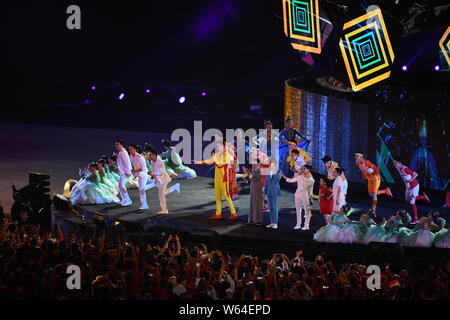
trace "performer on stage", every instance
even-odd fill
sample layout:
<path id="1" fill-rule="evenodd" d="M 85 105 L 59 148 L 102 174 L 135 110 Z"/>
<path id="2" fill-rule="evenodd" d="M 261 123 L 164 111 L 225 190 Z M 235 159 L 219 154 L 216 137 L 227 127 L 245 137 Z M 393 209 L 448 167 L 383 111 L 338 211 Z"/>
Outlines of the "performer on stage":
<path id="1" fill-rule="evenodd" d="M 312 199 L 313 193 L 314 180 L 310 171 L 313 167 L 306 165 L 301 169 L 300 173 L 292 178 L 289 178 L 284 175 L 283 176 L 287 182 L 292 183 L 297 183 L 297 189 L 295 193 L 295 203 L 297 219 L 297 223 L 294 229 L 309 230 L 309 224 L 311 216 Z M 302 221 L 302 211 L 306 212 L 305 213 L 305 223 L 303 228 L 301 227 Z"/>
<path id="2" fill-rule="evenodd" d="M 128 194 L 126 186 L 126 182 L 131 175 L 132 165 L 128 153 L 124 147 L 124 143 L 122 140 L 118 139 L 115 144 L 116 150 L 118 151 L 117 160 L 117 165 L 120 177 L 119 178 L 118 187 L 121 199 L 121 206 L 128 206 L 132 204 L 132 201 Z"/>
<path id="3" fill-rule="evenodd" d="M 281 191 L 279 182 L 281 178 L 281 172 L 277 165 L 276 159 L 272 157 L 271 160 L 270 158 L 271 163 L 268 174 L 266 177 L 266 184 L 264 190 L 265 195 L 267 196 L 269 205 L 270 213 L 270 224 L 266 227 L 269 228 L 277 229 L 278 227 L 279 199 L 281 195 Z"/>
<path id="4" fill-rule="evenodd" d="M 377 203 L 377 196 L 382 194 L 386 194 L 390 197 L 392 197 L 392 194 L 389 188 L 383 190 L 379 190 L 380 185 L 381 181 L 379 170 L 379 168 L 367 159 L 365 159 L 362 152 L 355 152 L 355 162 L 362 174 L 363 178 L 367 180 L 368 186 L 368 192 L 372 199 L 372 204 L 371 209 L 376 211 Z"/>
<path id="5" fill-rule="evenodd" d="M 180 185 L 181 184 L 177 183 L 168 189 L 167 188 L 168 183 L 172 180 L 166 171 L 164 163 L 158 155 L 156 150 L 151 150 L 148 156 L 151 162 L 152 170 L 148 172 L 148 176 L 149 174 L 155 182 L 159 190 L 159 198 L 161 211 L 157 213 L 161 215 L 165 214 L 169 214 L 166 201 L 166 195 L 174 191 L 180 192 Z"/>
<path id="6" fill-rule="evenodd" d="M 326 178 L 322 178 L 320 179 L 319 202 L 320 212 L 324 217 L 326 224 L 329 224 L 331 215 L 333 212 L 333 204 L 332 185 L 332 181 Z M 334 175 L 332 179 L 335 179 Z"/>
<path id="7" fill-rule="evenodd" d="M 256 163 L 246 168 L 246 174 L 250 182 L 250 205 L 248 219 L 248 223 L 254 223 L 258 225 L 262 224 L 262 218 L 261 214 L 263 202 L 263 191 L 262 182 L 261 169 L 259 165 L 259 160 Z"/>
<path id="8" fill-rule="evenodd" d="M 197 177 L 196 172 L 192 169 L 184 165 L 180 156 L 176 150 L 171 144 L 169 140 L 162 140 L 161 143 L 165 150 L 164 152 L 159 155 L 164 162 L 168 173 L 172 178 L 181 179 L 192 179 Z"/>
<path id="9" fill-rule="evenodd" d="M 332 160 L 330 156 L 326 155 L 321 159 L 327 171 L 327 179 L 330 180 L 334 180 L 335 178 L 334 172 L 336 168 L 340 167 L 338 163 Z"/>
<path id="10" fill-rule="evenodd" d="M 120 203 L 120 200 L 116 196 L 101 183 L 99 174 L 98 173 L 98 167 L 96 163 L 91 163 L 88 167 L 86 174 L 80 180 L 76 182 L 71 191 L 70 194 L 71 195 L 70 200 L 72 204 L 80 204 L 84 205 L 93 204 Z"/>
<path id="11" fill-rule="evenodd" d="M 232 200 L 237 199 L 239 195 L 239 187 L 237 183 L 237 171 L 239 168 L 238 154 L 234 145 L 223 139 L 223 135 L 219 135 L 215 134 L 215 140 L 216 142 L 224 144 L 226 152 L 230 155 L 232 161 L 229 166 L 227 171 L 229 176 L 228 181 L 229 193 Z"/>
<path id="12" fill-rule="evenodd" d="M 348 182 L 344 174 L 344 169 L 342 168 L 335 168 L 334 179 L 332 190 L 333 196 L 333 212 L 339 212 L 342 207 L 342 206 L 346 204 L 346 200 L 345 200 L 347 192 L 348 186 Z M 350 211 L 350 206 L 349 208 L 346 212 Z"/>
<path id="13" fill-rule="evenodd" d="M 278 154 L 272 154 L 272 146 L 276 147 L 277 150 L 273 150 L 276 152 L 279 148 L 278 143 L 279 145 L 279 137 L 278 133 L 274 132 L 272 123 L 269 119 L 264 121 L 265 130 L 253 138 L 252 141 L 254 146 L 259 146 L 259 149 L 269 156 L 269 157 L 273 157 L 277 158 Z"/>
<path id="14" fill-rule="evenodd" d="M 330 224 L 323 226 L 318 230 L 316 232 L 313 236 L 313 240 L 320 242 L 329 242 L 336 243 L 343 242 L 342 236 L 341 232 L 345 225 L 350 222 L 346 215 L 348 210 L 351 208 L 346 205 L 343 205 L 338 212 L 333 213 L 330 220 Z"/>
<path id="15" fill-rule="evenodd" d="M 311 161 L 308 153 L 302 149 L 297 147 L 292 143 L 291 142 L 292 150 L 290 151 L 290 155 L 287 159 L 288 164 L 289 162 L 290 170 L 295 174 L 293 175 L 297 175 L 300 170 Z"/>
<path id="16" fill-rule="evenodd" d="M 416 204 L 416 200 L 424 199 L 428 202 L 430 201 L 425 192 L 421 195 L 419 195 L 420 186 L 418 180 L 417 181 L 418 174 L 409 168 L 405 165 L 401 161 L 397 159 L 398 160 L 394 160 L 394 165 L 397 169 L 401 176 L 405 184 L 406 189 L 405 190 L 405 201 L 410 204 L 412 209 L 413 215 L 413 221 L 410 223 L 417 223 L 419 219 L 418 216 L 417 208 Z"/>
<path id="17" fill-rule="evenodd" d="M 285 121 L 285 127 L 279 134 L 279 155 L 280 159 L 279 161 L 283 174 L 289 174 L 289 167 L 286 161 L 289 156 L 289 146 L 290 142 L 294 140 L 296 145 L 306 151 L 309 145 L 310 141 L 301 133 L 297 129 L 293 128 L 292 117 L 288 116 Z"/>
<path id="18" fill-rule="evenodd" d="M 217 146 L 216 148 L 217 152 L 213 154 L 211 158 L 206 160 L 200 161 L 194 161 L 195 164 L 215 164 L 214 185 L 214 190 L 216 202 L 216 211 L 215 215 L 210 217 L 210 219 L 222 219 L 222 196 L 224 197 L 228 204 L 231 212 L 230 219 L 237 219 L 237 214 L 233 202 L 230 196 L 229 187 L 229 172 L 228 174 L 229 167 L 233 162 L 232 156 L 226 151 L 225 146 L 225 141 L 217 142 Z"/>
<path id="19" fill-rule="evenodd" d="M 133 168 L 131 171 L 134 176 L 137 177 L 139 186 L 139 194 L 141 205 L 140 210 L 145 210 L 149 208 L 148 205 L 145 190 L 146 192 L 146 187 L 148 178 L 146 162 L 144 157 L 139 153 L 140 149 L 136 144 L 131 144 L 129 147 L 129 152 Z"/>
<path id="20" fill-rule="evenodd" d="M 439 212 L 433 209 L 427 216 L 420 219 L 415 226 L 415 230 L 407 235 L 402 242 L 403 245 L 411 247 L 431 247 L 435 240 L 435 236 L 434 232 L 438 233 L 442 229 L 444 228 L 446 223 L 445 220 L 439 217 Z"/>

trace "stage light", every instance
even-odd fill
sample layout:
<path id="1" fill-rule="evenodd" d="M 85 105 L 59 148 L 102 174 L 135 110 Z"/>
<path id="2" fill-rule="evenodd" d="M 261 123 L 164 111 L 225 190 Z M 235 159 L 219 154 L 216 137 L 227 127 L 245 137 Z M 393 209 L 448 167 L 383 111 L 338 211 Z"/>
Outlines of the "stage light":
<path id="1" fill-rule="evenodd" d="M 96 90 L 96 86 L 92 86 L 91 89 L 92 90 Z"/>
<path id="2" fill-rule="evenodd" d="M 402 68 L 403 71 L 407 71 L 407 69 L 408 69 L 406 65 L 403 65 Z"/>
<path id="3" fill-rule="evenodd" d="M 122 100 L 124 98 L 125 94 L 124 93 L 120 93 L 119 97 L 117 98 L 120 100 Z"/>
<path id="4" fill-rule="evenodd" d="M 187 99 L 183 96 L 181 96 L 178 101 L 179 101 L 180 104 L 183 104 L 186 100 Z"/>
<path id="5" fill-rule="evenodd" d="M 439 71 L 440 69 L 439 65 L 437 65 L 434 67 L 435 71 Z"/>
<path id="6" fill-rule="evenodd" d="M 283 8 L 284 31 L 294 49 L 320 54 L 322 49 L 321 40 L 320 25 L 319 2 L 318 0 L 309 0 L 305 1 L 293 0 L 282 0 Z"/>
<path id="7" fill-rule="evenodd" d="M 90 100 L 88 99 L 84 101 L 84 104 L 89 104 L 90 102 Z"/>
<path id="8" fill-rule="evenodd" d="M 206 92 L 202 92 L 201 94 L 202 96 L 206 96 Z"/>
<path id="9" fill-rule="evenodd" d="M 146 89 L 146 93 L 150 93 L 152 91 L 150 89 Z"/>
<path id="10" fill-rule="evenodd" d="M 390 77 L 390 68 L 394 61 L 394 53 L 389 38 L 386 26 L 380 9 L 376 9 L 365 14 L 344 24 L 343 29 L 343 34 L 339 44 L 351 86 L 354 91 L 358 91 Z"/>

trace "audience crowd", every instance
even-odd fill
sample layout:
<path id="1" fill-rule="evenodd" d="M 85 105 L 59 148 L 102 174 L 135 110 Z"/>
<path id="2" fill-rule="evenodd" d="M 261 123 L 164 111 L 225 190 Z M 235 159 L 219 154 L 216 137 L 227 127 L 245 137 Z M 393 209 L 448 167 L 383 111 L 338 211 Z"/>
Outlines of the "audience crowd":
<path id="1" fill-rule="evenodd" d="M 98 300 L 144 300 L 148 299 L 165 300 L 176 299 L 191 300 L 371 300 L 450 299 L 450 262 L 440 267 L 432 266 L 420 274 L 411 274 L 406 270 L 393 271 L 388 263 L 382 266 L 380 290 L 369 290 L 366 284 L 367 280 L 366 266 L 354 263 L 336 265 L 323 254 L 319 254 L 311 261 L 307 261 L 300 250 L 292 257 L 280 253 L 266 259 L 250 255 L 240 255 L 220 250 L 209 250 L 205 244 L 186 246 L 177 235 L 169 235 L 158 245 L 135 245 L 120 239 L 110 243 L 102 233 L 94 242 L 86 238 L 79 239 L 75 233 L 70 233 L 65 240 L 58 225 L 58 238 L 52 238 L 51 233 L 37 225 L 22 223 L 7 216 L 2 219 L 0 227 L 0 299 L 24 300 L 29 299 L 54 299 L 71 300 L 75 299 Z M 68 290 L 67 285 L 67 267 L 73 264 L 79 266 L 81 271 L 81 289 Z"/>

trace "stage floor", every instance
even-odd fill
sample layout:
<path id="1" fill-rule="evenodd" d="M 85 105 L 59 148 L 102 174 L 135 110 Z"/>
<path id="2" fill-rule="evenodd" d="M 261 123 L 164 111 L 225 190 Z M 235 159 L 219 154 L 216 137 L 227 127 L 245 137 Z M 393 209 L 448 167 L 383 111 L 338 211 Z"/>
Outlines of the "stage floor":
<path id="1" fill-rule="evenodd" d="M 103 205 L 91 205 L 77 206 L 79 213 L 91 219 L 96 212 L 104 214 L 122 223 L 129 232 L 134 233 L 138 232 L 141 236 L 149 233 L 154 228 L 170 233 L 197 233 L 212 236 L 212 232 L 216 232 L 218 236 L 229 240 L 223 242 L 245 249 L 255 249 L 270 248 L 276 252 L 285 250 L 302 248 L 306 253 L 328 252 L 328 255 L 339 255 L 356 257 L 367 253 L 368 246 L 361 244 L 337 244 L 319 243 L 313 240 L 313 233 L 324 224 L 324 220 L 318 211 L 318 203 L 314 200 L 314 208 L 309 231 L 294 230 L 296 219 L 293 190 L 282 190 L 280 201 L 279 228 L 275 230 L 264 227 L 269 223 L 269 214 L 263 212 L 263 225 L 247 224 L 249 205 L 249 184 L 242 183 L 239 199 L 234 201 L 238 214 L 238 220 L 228 220 L 229 212 L 228 208 L 223 209 L 223 220 L 211 220 L 207 218 L 215 213 L 215 201 L 213 195 L 213 179 L 205 177 L 199 177 L 191 180 L 175 180 L 170 184 L 181 183 L 181 194 L 174 192 L 167 196 L 169 215 L 156 215 L 160 211 L 157 189 L 153 188 L 147 191 L 147 195 L 150 210 L 138 210 L 140 205 L 137 190 L 130 190 L 130 195 L 133 201 L 133 206 L 123 207 L 115 204 Z M 441 258 L 450 258 L 450 250 L 433 248 L 414 248 L 421 251 L 422 256 L 434 256 L 437 250 L 446 252 Z M 369 207 L 355 203 L 351 205 L 356 209 L 349 218 L 357 220 L 362 212 Z M 387 215 L 395 211 L 383 207 L 380 211 Z M 81 223 L 81 218 L 71 215 L 70 220 Z M 389 207 L 396 208 L 396 200 L 389 200 Z M 227 201 L 223 201 L 224 207 Z"/>
<path id="2" fill-rule="evenodd" d="M 215 212 L 212 178 L 201 177 L 191 180 L 177 180 L 181 185 L 181 195 L 171 194 L 167 196 L 170 214 L 166 216 L 158 216 L 159 204 L 156 188 L 146 192 L 151 210 L 137 211 L 139 204 L 136 190 L 129 191 L 134 203 L 131 207 L 122 208 L 116 205 L 80 206 L 82 214 L 91 215 L 95 212 L 100 212 L 110 216 L 131 228 L 137 226 L 143 230 L 159 227 L 177 232 L 182 231 L 191 232 L 197 230 L 215 231 L 219 236 L 232 238 L 244 247 L 272 247 L 282 250 L 289 246 L 306 249 L 316 253 L 322 250 L 333 252 L 341 252 L 346 255 L 357 250 L 368 250 L 366 245 L 322 244 L 313 241 L 312 234 L 324 224 L 323 217 L 317 212 L 317 202 L 311 218 L 311 231 L 292 230 L 296 222 L 294 203 L 294 187 L 283 188 L 280 205 L 279 229 L 275 230 L 264 228 L 269 219 L 266 213 L 263 217 L 264 226 L 248 225 L 247 220 L 249 204 L 249 185 L 244 185 L 239 199 L 235 201 L 239 216 L 237 220 L 228 220 L 229 210 L 224 210 L 224 220 L 218 221 L 207 219 Z M 78 169 L 97 159 L 103 154 L 110 154 L 113 150 L 113 143 L 118 136 L 130 143 L 142 143 L 149 142 L 159 147 L 161 139 L 168 138 L 170 134 L 67 127 L 59 127 L 16 124 L 0 124 L 1 133 L 0 142 L 3 146 L 0 161 L 2 172 L 0 176 L 0 201 L 8 213 L 12 200 L 10 186 L 13 181 L 19 189 L 26 185 L 29 171 L 40 171 L 51 175 L 51 193 L 62 193 L 64 182 L 68 179 L 78 177 Z M 357 184 L 350 184 L 347 199 L 351 206 L 357 209 L 350 218 L 357 219 L 362 211 L 368 210 L 370 203 L 365 186 Z M 403 195 L 398 191 L 393 199 L 380 197 L 377 213 L 378 217 L 388 217 L 400 208 L 409 208 L 402 200 Z M 450 210 L 442 208 L 441 196 L 432 198 L 432 204 L 418 204 L 419 212 L 422 217 L 433 208 L 437 208 L 446 220 L 450 222 Z M 69 221 L 82 224 L 80 217 L 59 211 L 60 216 Z M 193 166 L 201 175 L 205 175 L 209 166 Z M 435 248 L 425 248 L 426 256 L 432 256 Z"/>

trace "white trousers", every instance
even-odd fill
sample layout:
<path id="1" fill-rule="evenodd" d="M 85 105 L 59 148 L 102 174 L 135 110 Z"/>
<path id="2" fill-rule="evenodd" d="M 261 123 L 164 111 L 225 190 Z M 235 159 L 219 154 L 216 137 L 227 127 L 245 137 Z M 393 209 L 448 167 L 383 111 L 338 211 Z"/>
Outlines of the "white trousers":
<path id="1" fill-rule="evenodd" d="M 407 185 L 407 189 L 405 191 L 405 200 L 410 204 L 415 204 L 416 202 L 416 198 L 419 194 L 420 185 L 418 183 L 413 189 L 409 189 L 409 185 Z"/>
<path id="2" fill-rule="evenodd" d="M 166 182 L 167 181 L 161 181 L 159 178 L 156 183 L 157 186 L 159 190 L 158 195 L 159 193 L 159 198 L 161 210 L 163 212 L 168 212 L 166 201 L 166 194 L 168 193 L 167 188 L 167 186 L 170 181 Z"/>
<path id="3" fill-rule="evenodd" d="M 339 212 L 341 210 L 342 206 L 346 204 L 345 197 L 343 196 L 340 197 L 339 205 L 336 205 L 336 202 L 333 198 L 333 212 Z"/>
<path id="4" fill-rule="evenodd" d="M 140 200 L 142 206 L 147 206 L 147 200 L 145 190 L 146 192 L 146 187 L 148 179 L 149 178 L 147 174 L 143 175 L 139 175 L 137 176 L 139 188 L 139 192 Z"/>
<path id="5" fill-rule="evenodd" d="M 297 221 L 297 225 L 301 225 L 302 223 L 302 212 L 304 209 L 305 213 L 304 215 L 305 219 L 305 227 L 309 227 L 309 223 L 311 216 L 309 200 L 307 196 L 305 195 L 297 195 L 296 193 L 295 198 L 295 202 Z"/>
<path id="6" fill-rule="evenodd" d="M 118 185 L 119 192 L 121 199 L 122 202 L 130 202 L 131 200 L 128 194 L 126 186 L 126 182 L 128 178 L 126 175 L 122 174 L 120 174 Z"/>

